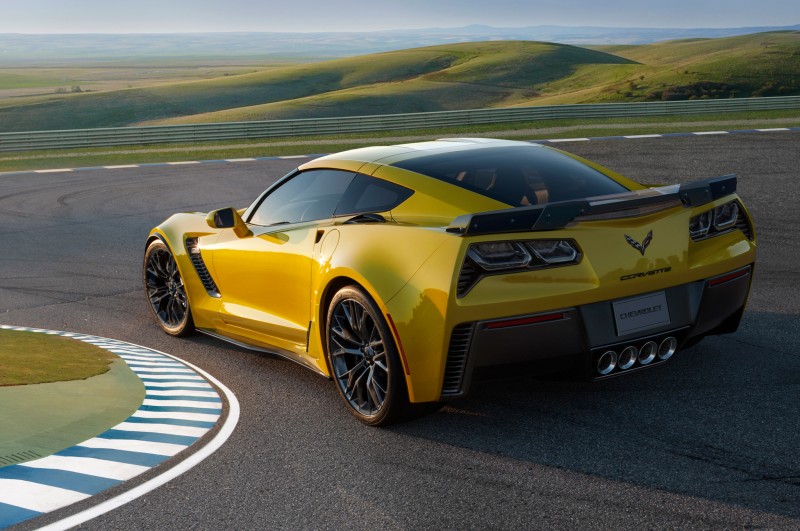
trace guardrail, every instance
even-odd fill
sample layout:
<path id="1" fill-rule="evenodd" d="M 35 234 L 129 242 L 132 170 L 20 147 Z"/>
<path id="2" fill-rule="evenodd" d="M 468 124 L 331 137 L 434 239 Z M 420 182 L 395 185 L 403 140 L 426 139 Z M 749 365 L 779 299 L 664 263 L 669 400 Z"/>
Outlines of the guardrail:
<path id="1" fill-rule="evenodd" d="M 616 118 L 728 112 L 758 110 L 800 109 L 800 96 L 656 102 L 597 104 L 584 104 L 447 111 L 386 115 L 353 116 L 334 118 L 300 119 L 204 124 L 152 126 L 4 133 L 0 133 L 0 151 L 12 151 L 168 143 L 183 143 L 301 136 L 433 128 L 438 127 L 578 118 Z"/>

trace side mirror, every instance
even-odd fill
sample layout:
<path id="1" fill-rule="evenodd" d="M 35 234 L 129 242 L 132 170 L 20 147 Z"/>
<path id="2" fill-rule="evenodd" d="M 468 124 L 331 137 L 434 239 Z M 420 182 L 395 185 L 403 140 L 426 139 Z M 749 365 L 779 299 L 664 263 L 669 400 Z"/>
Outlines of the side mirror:
<path id="1" fill-rule="evenodd" d="M 248 236 L 252 234 L 244 222 L 239 213 L 236 209 L 230 207 L 213 211 L 208 214 L 206 218 L 206 222 L 211 228 L 222 229 L 232 228 L 237 236 L 241 238 Z"/>

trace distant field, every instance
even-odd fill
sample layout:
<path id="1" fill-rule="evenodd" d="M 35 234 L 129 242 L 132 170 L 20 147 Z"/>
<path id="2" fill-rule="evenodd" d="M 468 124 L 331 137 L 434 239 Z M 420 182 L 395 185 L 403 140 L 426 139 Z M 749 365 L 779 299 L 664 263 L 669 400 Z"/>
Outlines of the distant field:
<path id="1" fill-rule="evenodd" d="M 542 42 L 512 41 L 449 44 L 304 64 L 203 64 L 180 65 L 180 61 L 136 60 L 111 68 L 35 69 L 0 69 L 0 131 L 52 130 L 136 125 L 217 122 L 400 113 L 475 108 L 574 103 L 640 101 L 800 94 L 800 31 L 786 31 L 717 39 L 697 39 L 633 46 L 580 47 Z"/>
<path id="2" fill-rule="evenodd" d="M 190 80 L 208 79 L 251 72 L 255 70 L 253 66 L 222 66 L 200 67 L 195 66 L 181 67 L 170 66 L 166 68 L 153 65 L 140 67 L 110 67 L 80 68 L 68 67 L 0 68 L 0 104 L 11 103 L 3 100 L 25 96 L 41 96 L 73 92 L 76 86 L 83 92 L 91 92 L 115 90 L 159 84 L 167 84 Z"/>
<path id="3" fill-rule="evenodd" d="M 66 99 L 77 93 L 104 92 L 213 79 L 256 72 L 266 73 L 275 68 L 281 68 L 294 64 L 288 61 L 274 61 L 270 62 L 227 59 L 206 61 L 165 59 L 134 60 L 107 64 L 79 65 L 67 64 L 59 66 L 0 67 L 0 108 L 49 102 L 55 99 Z"/>

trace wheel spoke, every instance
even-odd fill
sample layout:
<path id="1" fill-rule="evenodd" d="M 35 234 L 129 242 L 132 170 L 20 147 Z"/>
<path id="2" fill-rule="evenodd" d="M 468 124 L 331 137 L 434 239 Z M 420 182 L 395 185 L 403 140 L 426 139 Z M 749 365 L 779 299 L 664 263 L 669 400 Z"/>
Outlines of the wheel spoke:
<path id="1" fill-rule="evenodd" d="M 339 337 L 350 343 L 360 346 L 361 343 L 350 331 L 346 330 L 344 325 L 338 315 L 333 318 L 336 320 L 338 326 L 332 327 L 331 331 Z"/>
<path id="2" fill-rule="evenodd" d="M 385 399 L 385 390 L 380 386 L 375 377 L 374 370 L 371 370 L 367 382 L 367 389 L 372 400 L 375 405 L 376 409 L 382 405 Z"/>
<path id="3" fill-rule="evenodd" d="M 347 383 L 345 390 L 345 394 L 352 400 L 353 392 L 356 391 L 361 392 L 361 385 L 359 385 L 368 371 L 362 366 L 359 371 L 353 372 L 349 375 Z"/>

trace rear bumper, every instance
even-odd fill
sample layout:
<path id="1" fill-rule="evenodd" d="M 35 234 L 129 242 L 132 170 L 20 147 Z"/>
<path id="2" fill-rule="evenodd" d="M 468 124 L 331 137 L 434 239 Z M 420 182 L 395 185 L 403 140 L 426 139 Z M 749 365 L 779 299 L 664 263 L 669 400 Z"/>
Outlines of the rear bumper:
<path id="1" fill-rule="evenodd" d="M 657 357 L 647 365 L 637 362 L 625 371 L 618 367 L 601 376 L 596 369 L 598 358 L 609 350 L 618 353 L 628 345 L 639 349 L 651 340 L 659 345 L 669 336 L 677 339 L 679 347 L 692 338 L 732 332 L 737 329 L 750 289 L 753 267 L 749 265 L 716 277 L 663 289 L 669 310 L 669 323 L 649 328 L 644 332 L 618 333 L 612 301 L 610 300 L 538 314 L 508 317 L 460 324 L 455 327 L 450 339 L 441 397 L 445 399 L 463 396 L 468 392 L 475 371 L 481 368 L 522 364 L 546 367 L 576 367 L 592 379 L 607 378 L 654 366 L 664 362 Z"/>

